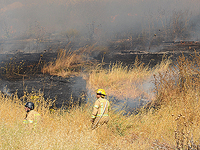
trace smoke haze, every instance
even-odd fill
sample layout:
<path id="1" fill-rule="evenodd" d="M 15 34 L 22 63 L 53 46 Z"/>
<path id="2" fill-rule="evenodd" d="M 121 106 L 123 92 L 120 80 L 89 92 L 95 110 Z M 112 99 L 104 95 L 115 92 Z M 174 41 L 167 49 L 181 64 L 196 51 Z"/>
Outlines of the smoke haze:
<path id="1" fill-rule="evenodd" d="M 53 34 L 67 31 L 75 28 L 80 33 L 87 34 L 92 30 L 96 35 L 100 37 L 99 39 L 104 39 L 110 37 L 115 37 L 116 35 L 127 33 L 139 34 L 144 30 L 149 34 L 164 30 L 167 32 L 168 28 L 175 28 L 176 21 L 180 21 L 178 25 L 182 26 L 182 29 L 189 30 L 191 39 L 197 40 L 199 36 L 200 30 L 199 22 L 200 18 L 200 0 L 122 0 L 41 0 L 1 0 L 0 9 L 0 15 L 1 39 L 8 39 L 26 35 L 31 32 L 34 32 L 42 34 L 42 32 Z M 178 34 L 176 38 L 180 38 Z M 189 37 L 188 33 L 186 37 Z"/>
<path id="2" fill-rule="evenodd" d="M 53 40 L 60 39 L 58 38 L 66 39 L 66 45 L 71 40 L 76 40 L 75 37 L 79 36 L 79 40 L 83 39 L 86 41 L 94 40 L 95 42 L 100 41 L 105 41 L 103 43 L 110 41 L 116 41 L 123 39 L 129 41 L 129 49 L 137 50 L 136 45 L 148 46 L 149 51 L 151 44 L 164 41 L 181 40 L 199 40 L 200 34 L 200 0 L 0 0 L 0 53 L 8 52 L 21 49 L 29 52 L 35 50 L 42 51 L 48 47 L 48 42 L 40 42 L 40 40 L 48 39 Z M 85 87 L 85 82 L 78 78 L 76 84 L 71 87 L 72 91 L 83 91 L 82 87 Z M 13 40 L 12 42 L 8 43 L 11 39 L 31 39 L 29 43 L 19 43 Z M 148 89 L 144 89 L 145 91 L 149 90 L 152 84 L 145 83 L 144 86 Z M 159 50 L 151 48 L 152 53 Z M 135 103 L 129 105 L 136 105 Z M 99 54 L 95 54 L 96 57 Z"/>

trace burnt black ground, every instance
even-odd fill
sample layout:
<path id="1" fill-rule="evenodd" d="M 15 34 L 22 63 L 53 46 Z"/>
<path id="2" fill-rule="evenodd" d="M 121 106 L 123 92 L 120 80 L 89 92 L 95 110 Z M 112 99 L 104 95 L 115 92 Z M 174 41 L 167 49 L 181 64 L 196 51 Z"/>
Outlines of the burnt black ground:
<path id="1" fill-rule="evenodd" d="M 25 91 L 29 92 L 29 93 L 33 91 L 35 92 L 39 92 L 39 90 L 44 93 L 44 97 L 45 99 L 49 98 L 53 100 L 56 99 L 56 107 L 60 108 L 63 105 L 67 106 L 71 105 L 71 101 L 75 102 L 80 105 L 80 104 L 85 102 L 85 99 L 80 99 L 80 97 L 86 93 L 86 82 L 81 77 L 65 78 L 58 77 L 54 76 L 44 76 L 46 77 L 41 76 L 41 77 L 32 78 L 30 79 L 10 81 L 6 80 L 0 80 L 0 90 L 9 95 L 16 92 L 17 91 L 19 97 L 22 97 L 24 92 Z"/>
<path id="2" fill-rule="evenodd" d="M 19 97 L 22 96 L 25 89 L 29 92 L 34 91 L 43 91 L 45 99 L 48 98 L 53 99 L 57 98 L 56 105 L 57 107 L 61 107 L 62 104 L 68 105 L 71 100 L 75 101 L 79 101 L 79 104 L 85 102 L 85 96 L 84 99 L 80 99 L 81 95 L 86 95 L 88 92 L 86 88 L 86 81 L 80 77 L 76 77 L 64 78 L 60 77 L 52 76 L 39 72 L 39 67 L 36 71 L 33 77 L 31 71 L 29 76 L 28 73 L 24 73 L 24 79 L 23 76 L 19 76 L 16 78 L 9 77 L 2 73 L 0 76 L 1 77 L 0 84 L 0 90 L 8 94 L 14 93 L 17 89 Z M 184 54 L 187 58 L 194 54 L 194 49 L 199 53 L 199 45 L 195 45 L 194 44 L 195 48 L 190 45 L 169 45 L 167 46 L 163 46 L 162 49 L 149 51 L 131 50 L 111 50 L 105 53 L 101 51 L 94 59 L 100 62 L 102 61 L 102 58 L 104 58 L 104 62 L 108 64 L 117 62 L 121 62 L 125 65 L 130 65 L 134 64 L 136 56 L 146 65 L 154 66 L 158 63 L 162 61 L 163 55 L 170 56 L 174 63 L 178 57 Z M 32 64 L 36 65 L 39 63 L 43 62 L 45 63 L 51 61 L 56 58 L 57 54 L 54 52 L 44 52 L 39 53 L 25 53 L 21 52 L 9 54 L 0 54 L 1 67 L 5 67 L 5 64 L 10 62 L 11 59 L 18 63 L 22 61 L 26 63 L 26 67 Z M 148 98 L 142 98 L 145 100 L 139 104 L 133 104 L 133 107 L 137 107 L 140 105 L 144 105 Z M 120 101 L 119 99 L 115 101 Z"/>
<path id="3" fill-rule="evenodd" d="M 71 104 L 71 101 L 77 102 L 78 104 L 85 103 L 84 99 L 80 99 L 80 97 L 86 93 L 86 81 L 81 78 L 83 77 L 76 77 L 64 78 L 56 76 L 51 76 L 47 74 L 42 74 L 40 68 L 36 68 L 34 72 L 21 72 L 21 76 L 14 76 L 7 74 L 6 74 L 1 71 L 0 78 L 1 76 L 0 85 L 0 90 L 7 94 L 11 95 L 11 94 L 16 92 L 17 91 L 19 97 L 23 96 L 24 91 L 30 92 L 35 91 L 33 92 L 38 92 L 39 90 L 44 93 L 44 97 L 45 99 L 49 98 L 53 100 L 56 99 L 56 105 L 59 109 L 62 105 L 67 105 L 67 106 Z M 16 62 L 18 64 L 23 61 L 25 64 L 23 67 L 22 71 L 28 71 L 27 66 L 32 65 L 35 67 L 39 62 L 39 61 L 48 62 L 53 60 L 58 55 L 55 53 L 17 53 L 15 54 L 0 54 L 0 60 L 2 61 L 1 66 L 1 67 L 5 67 L 5 65 L 11 62 Z M 12 57 L 12 61 L 11 60 Z"/>
<path id="4" fill-rule="evenodd" d="M 156 46 L 146 50 L 137 50 L 139 49 L 131 50 L 110 50 L 107 54 L 101 53 L 100 53 L 96 59 L 101 60 L 103 57 L 105 63 L 115 63 L 116 61 L 124 63 L 126 65 L 130 65 L 135 63 L 135 58 L 138 57 L 138 58 L 144 65 L 148 65 L 151 67 L 153 67 L 162 61 L 164 54 L 166 57 L 170 57 L 170 58 L 175 64 L 178 58 L 178 57 L 183 55 L 188 58 L 191 58 L 191 56 L 194 56 L 196 52 L 199 53 L 200 51 L 200 42 L 195 43 L 193 42 L 187 42 L 183 43 L 179 42 L 168 42 L 170 43 L 165 43 L 161 46 Z"/>

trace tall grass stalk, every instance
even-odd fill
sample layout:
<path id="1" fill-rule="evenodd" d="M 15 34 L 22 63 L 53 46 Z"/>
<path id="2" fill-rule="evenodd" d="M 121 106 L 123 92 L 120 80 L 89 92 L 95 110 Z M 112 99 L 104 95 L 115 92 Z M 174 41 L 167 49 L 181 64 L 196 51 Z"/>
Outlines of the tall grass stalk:
<path id="1" fill-rule="evenodd" d="M 90 46 L 87 45 L 78 49 L 73 51 L 69 48 L 70 49 L 63 49 L 59 50 L 57 57 L 55 61 L 52 61 L 45 65 L 42 70 L 43 73 L 47 73 L 51 75 L 55 75 L 65 77 L 76 75 L 80 75 L 78 74 L 82 71 L 82 67 L 86 67 L 90 65 L 95 64 L 95 62 L 91 56 L 93 52 L 98 50 L 99 51 L 106 50 L 106 48 L 99 47 L 94 45 Z"/>
<path id="2" fill-rule="evenodd" d="M 154 74 L 158 73 L 158 72 L 166 70 L 170 65 L 171 64 L 171 60 L 166 58 L 167 57 L 163 57 L 163 61 L 159 64 L 153 68 L 150 68 L 148 65 L 146 66 L 136 58 L 134 64 L 129 66 L 126 66 L 122 63 L 118 62 L 118 63 L 111 64 L 110 63 L 109 68 L 105 68 L 103 63 L 97 65 L 95 69 L 91 70 L 90 75 L 89 73 L 88 81 L 87 85 L 88 89 L 94 89 L 103 88 L 111 95 L 113 95 L 119 98 L 131 98 L 133 99 L 139 96 L 143 95 L 147 97 L 149 97 L 148 93 L 143 89 L 143 84 L 147 82 L 148 83 L 150 83 Z"/>

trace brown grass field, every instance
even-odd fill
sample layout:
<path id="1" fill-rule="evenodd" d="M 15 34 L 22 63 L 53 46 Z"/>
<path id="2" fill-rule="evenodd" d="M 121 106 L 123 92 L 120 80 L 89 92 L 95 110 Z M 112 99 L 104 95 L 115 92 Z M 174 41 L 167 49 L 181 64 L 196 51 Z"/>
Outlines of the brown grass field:
<path id="1" fill-rule="evenodd" d="M 74 105 L 70 108 L 62 109 L 48 109 L 53 103 L 51 99 L 44 100 L 42 93 L 25 93 L 23 97 L 18 98 L 15 92 L 12 96 L 8 96 L 1 93 L 0 99 L 1 103 L 0 108 L 0 144 L 0 149 L 190 149 L 197 149 L 200 143 L 199 128 L 200 121 L 199 111 L 200 105 L 199 101 L 200 93 L 200 81 L 199 77 L 200 57 L 198 53 L 190 60 L 184 56 L 178 57 L 176 65 L 170 65 L 170 59 L 165 59 L 154 68 L 150 68 L 144 65 L 136 59 L 135 64 L 131 67 L 125 67 L 121 64 L 111 64 L 108 69 L 102 68 L 103 64 L 99 64 L 95 68 L 90 70 L 85 76 L 87 82 L 88 88 L 94 91 L 98 88 L 104 88 L 108 94 L 107 98 L 114 94 L 122 98 L 127 97 L 133 98 L 145 92 L 138 88 L 145 81 L 149 81 L 152 77 L 152 81 L 155 87 L 154 92 L 155 94 L 148 106 L 139 109 L 136 114 L 128 115 L 123 115 L 124 110 L 116 111 L 114 106 L 111 102 L 110 120 L 107 129 L 100 129 L 93 131 L 91 130 L 90 117 L 92 109 L 92 104 L 88 103 L 81 106 Z M 25 100 L 34 102 L 36 106 L 36 110 L 42 115 L 42 122 L 35 130 L 31 130 L 25 127 L 22 123 L 25 116 L 25 112 L 24 108 Z"/>
<path id="2" fill-rule="evenodd" d="M 200 150 L 200 57 L 199 53 L 189 57 L 182 55 L 174 62 L 164 56 L 162 61 L 152 68 L 145 65 L 136 58 L 134 64 L 127 66 L 121 62 L 117 62 L 112 64 L 98 63 L 92 59 L 91 54 L 96 51 L 106 52 L 108 48 L 95 46 L 95 42 L 101 42 L 101 38 L 107 41 L 113 38 L 104 39 L 104 34 L 100 27 L 93 31 L 96 36 L 94 44 L 94 45 L 82 47 L 76 50 L 68 48 L 64 49 L 60 49 L 56 59 L 43 66 L 42 73 L 64 77 L 75 76 L 81 76 L 86 80 L 87 86 L 87 90 L 94 93 L 99 88 L 105 89 L 107 94 L 107 99 L 111 101 L 110 121 L 105 129 L 101 128 L 95 130 L 91 130 L 91 124 L 90 120 L 93 104 L 95 97 L 87 99 L 87 103 L 80 106 L 74 104 L 69 107 L 56 108 L 52 109 L 52 105 L 54 105 L 54 100 L 48 99 L 44 99 L 42 92 L 24 92 L 24 96 L 20 97 L 15 92 L 10 96 L 0 92 L 0 149 L 5 150 L 41 150 L 45 149 L 50 150 L 137 150 L 156 150 L 160 149 L 171 150 Z M 138 43 L 140 50 L 146 50 L 145 44 L 150 42 L 149 50 L 157 46 L 164 41 L 169 41 L 179 39 L 188 40 L 189 32 L 193 35 L 195 24 L 200 16 L 194 12 L 199 12 L 199 0 L 186 1 L 186 0 L 176 1 L 168 6 L 189 6 L 193 11 L 176 9 L 172 11 L 172 16 L 163 15 L 169 10 L 162 9 L 155 15 L 147 10 L 147 14 L 136 14 L 135 7 L 143 6 L 143 1 L 136 0 L 132 1 L 112 0 L 108 1 L 104 0 L 99 1 L 95 0 L 62 0 L 56 1 L 54 0 L 36 1 L 29 3 L 24 1 L 25 5 L 20 5 L 16 12 L 23 7 L 28 8 L 23 10 L 21 14 L 36 7 L 41 8 L 44 13 L 45 9 L 52 11 L 51 8 L 55 2 L 57 8 L 70 11 L 62 12 L 62 14 L 66 14 L 70 17 L 64 16 L 65 24 L 62 25 L 64 30 L 69 30 L 65 34 L 65 42 L 68 38 L 69 45 L 74 42 L 76 38 L 80 40 L 87 41 L 88 37 L 83 36 L 78 36 L 79 32 L 69 27 L 75 24 L 81 28 L 92 20 L 101 20 L 113 24 L 116 16 L 116 25 L 122 26 L 117 21 L 118 17 L 120 19 L 130 18 L 129 21 L 139 17 L 138 25 L 142 25 L 139 32 L 129 34 L 129 29 L 115 40 L 121 40 L 117 49 L 133 50 L 138 48 L 133 45 Z M 126 115 L 125 109 L 117 110 L 117 105 L 112 100 L 112 96 L 124 100 L 129 99 L 134 100 L 141 96 L 147 97 L 150 102 L 141 108 L 136 109 Z M 28 128 L 22 123 L 25 117 L 26 113 L 24 109 L 24 104 L 28 101 L 35 103 L 35 110 L 41 114 L 42 120 L 35 130 Z M 27 29 L 27 37 L 31 37 L 38 40 L 37 47 L 44 40 L 49 40 L 49 33 L 53 33 L 51 23 L 48 23 L 45 28 L 34 20 L 36 24 L 33 28 Z M 6 20 L 13 23 L 22 22 L 20 18 L 32 22 L 28 19 L 20 16 L 17 20 L 13 17 L 9 18 L 11 11 L 21 3 L 15 3 L 15 5 L 1 6 L 1 11 L 2 21 Z M 10 64 L 4 68 L 5 75 L 21 75 L 20 72 L 23 68 L 23 61 L 19 64 Z M 128 5 L 131 9 L 130 13 L 127 9 L 121 9 L 122 15 L 118 15 L 118 10 L 104 15 L 100 9 L 111 6 L 115 9 L 115 5 L 125 7 Z M 5 26 L 2 33 L 1 38 L 5 40 L 12 38 L 18 38 L 13 29 L 2 22 Z M 96 12 L 93 14 L 89 11 L 84 12 L 81 8 L 90 4 Z M 157 6 L 158 1 L 154 1 L 146 0 L 147 4 L 151 4 Z M 149 92 L 145 91 L 147 83 L 153 89 Z M 192 53 L 192 48 L 189 44 L 188 51 Z M 75 19 L 74 24 L 70 19 L 74 17 Z M 10 9 L 10 13 L 3 13 Z M 77 17 L 83 13 L 84 17 Z M 162 24 L 162 26 L 157 26 L 157 24 Z M 21 25 L 17 23 L 16 27 Z M 18 16 L 18 12 L 14 15 Z M 35 71 L 31 68 L 31 72 Z M 69 99 L 65 101 L 73 101 Z M 117 36 L 117 33 L 112 36 Z"/>

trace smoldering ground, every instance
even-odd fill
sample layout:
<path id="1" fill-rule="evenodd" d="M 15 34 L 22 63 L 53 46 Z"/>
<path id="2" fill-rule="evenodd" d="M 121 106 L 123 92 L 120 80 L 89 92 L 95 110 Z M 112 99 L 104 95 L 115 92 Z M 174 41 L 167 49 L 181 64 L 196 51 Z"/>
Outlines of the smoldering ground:
<path id="1" fill-rule="evenodd" d="M 42 0 L 44 1 L 36 0 L 32 1 L 28 0 L 1 0 L 0 9 L 0 26 L 1 42 L 0 49 L 1 53 L 16 53 L 14 52 L 37 53 L 44 52 L 44 50 L 56 50 L 61 47 L 64 48 L 70 42 L 75 42 L 74 47 L 78 47 L 91 42 L 109 46 L 111 52 L 118 50 L 132 50 L 134 52 L 138 50 L 149 51 L 160 51 L 160 48 L 158 48 L 163 41 L 168 41 L 191 40 L 198 41 L 200 28 L 199 24 L 200 10 L 199 11 L 200 1 L 196 0 L 192 0 L 189 2 L 186 0 L 168 0 L 164 1 L 154 0 L 129 0 L 125 1 L 119 0 L 112 0 L 108 1 L 104 0 L 100 1 L 96 0 L 75 1 L 69 0 Z M 111 55 L 105 56 L 105 61 L 110 62 L 110 59 L 114 60 L 126 61 L 126 63 L 132 63 L 135 57 L 129 55 L 129 54 L 122 56 L 120 51 L 120 55 Z M 159 60 L 162 58 L 161 55 L 156 55 Z M 97 57 L 102 58 L 100 54 L 97 53 Z M 145 60 L 148 64 L 149 57 Z M 58 46 L 59 44 L 64 47 Z"/>

